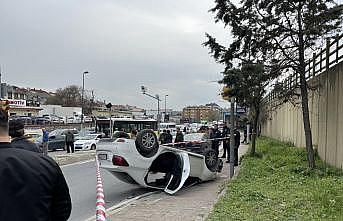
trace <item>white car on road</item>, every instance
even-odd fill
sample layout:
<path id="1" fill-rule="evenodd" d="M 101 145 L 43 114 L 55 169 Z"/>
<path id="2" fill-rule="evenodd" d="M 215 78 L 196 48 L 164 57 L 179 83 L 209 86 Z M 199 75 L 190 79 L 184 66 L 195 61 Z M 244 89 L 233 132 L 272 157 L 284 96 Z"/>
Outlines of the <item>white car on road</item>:
<path id="1" fill-rule="evenodd" d="M 163 190 L 169 194 L 173 194 L 182 188 L 186 182 L 214 180 L 222 168 L 222 162 L 218 157 L 215 151 L 208 145 L 202 153 L 198 153 L 192 152 L 192 148 L 185 144 L 179 144 L 178 147 L 159 145 L 156 134 L 151 130 L 143 130 L 137 134 L 136 140 L 118 137 L 114 140 L 103 140 L 98 143 L 97 152 L 99 163 L 101 168 L 105 169 L 121 180 L 128 183 L 140 185 L 144 187 Z"/>
<path id="2" fill-rule="evenodd" d="M 87 134 L 89 135 L 81 136 L 77 137 L 77 139 L 74 144 L 75 150 L 75 151 L 82 150 L 95 150 L 97 145 L 97 144 L 102 137 L 102 134 Z"/>

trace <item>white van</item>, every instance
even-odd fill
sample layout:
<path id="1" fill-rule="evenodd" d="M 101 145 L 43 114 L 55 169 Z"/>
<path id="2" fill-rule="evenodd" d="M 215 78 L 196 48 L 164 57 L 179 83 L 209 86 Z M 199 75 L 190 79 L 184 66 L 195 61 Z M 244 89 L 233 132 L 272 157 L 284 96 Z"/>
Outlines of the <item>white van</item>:
<path id="1" fill-rule="evenodd" d="M 171 134 L 174 136 L 176 136 L 176 123 L 160 123 L 159 128 L 160 133 L 164 130 L 170 130 Z"/>

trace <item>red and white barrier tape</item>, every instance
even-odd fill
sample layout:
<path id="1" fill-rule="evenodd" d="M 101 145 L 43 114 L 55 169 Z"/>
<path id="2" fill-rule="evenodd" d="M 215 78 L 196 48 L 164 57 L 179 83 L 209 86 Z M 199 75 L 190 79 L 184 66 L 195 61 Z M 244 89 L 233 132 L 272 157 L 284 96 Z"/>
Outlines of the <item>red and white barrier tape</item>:
<path id="1" fill-rule="evenodd" d="M 188 144 L 194 142 L 201 143 L 205 143 L 209 141 L 214 141 L 216 140 L 221 141 L 228 140 L 231 138 L 229 137 L 225 137 L 221 138 L 214 138 L 203 140 L 198 140 L 183 142 L 169 143 L 163 144 L 161 145 L 167 146 L 171 146 L 183 144 Z"/>
<path id="2" fill-rule="evenodd" d="M 105 202 L 103 186 L 102 181 L 99 164 L 98 158 L 96 155 L 96 173 L 97 177 L 96 194 L 97 192 L 96 201 L 96 221 L 106 221 L 106 215 Z"/>

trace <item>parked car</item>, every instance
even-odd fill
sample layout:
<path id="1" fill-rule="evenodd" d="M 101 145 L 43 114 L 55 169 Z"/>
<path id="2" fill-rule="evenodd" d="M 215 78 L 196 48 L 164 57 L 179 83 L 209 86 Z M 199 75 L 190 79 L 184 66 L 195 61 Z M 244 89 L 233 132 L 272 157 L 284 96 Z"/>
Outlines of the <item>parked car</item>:
<path id="1" fill-rule="evenodd" d="M 84 116 L 83 121 L 86 123 L 91 123 L 93 121 L 92 117 L 86 116 Z"/>
<path id="2" fill-rule="evenodd" d="M 35 142 L 36 142 L 37 139 L 42 136 L 42 130 L 40 129 L 25 129 L 25 134 L 24 132 L 25 137 L 29 139 L 30 141 Z"/>
<path id="3" fill-rule="evenodd" d="M 32 118 L 28 116 L 11 116 L 9 119 L 9 121 L 16 120 L 16 121 L 20 121 L 26 125 L 31 124 L 32 124 Z"/>
<path id="4" fill-rule="evenodd" d="M 54 151 L 58 149 L 62 149 L 65 150 L 65 144 L 66 146 L 65 140 L 65 136 L 68 131 L 71 131 L 75 136 L 78 134 L 78 130 L 74 129 L 58 129 L 49 133 L 48 150 Z"/>
<path id="5" fill-rule="evenodd" d="M 138 184 L 144 187 L 163 190 L 169 194 L 173 194 L 180 190 L 187 180 L 206 181 L 216 179 L 217 173 L 221 171 L 223 164 L 213 149 L 207 148 L 200 153 L 178 148 L 159 145 L 156 134 L 151 130 L 142 130 L 137 135 L 136 139 L 116 138 L 118 139 L 104 139 L 99 142 L 97 146 L 97 155 L 100 163 L 100 167 L 107 170 L 116 177 L 124 182 L 134 184 Z"/>
<path id="6" fill-rule="evenodd" d="M 75 150 L 75 151 L 80 150 L 95 150 L 97 144 L 102 137 L 104 135 L 100 134 L 89 134 L 85 136 L 79 136 L 75 142 L 74 144 Z"/>
<path id="7" fill-rule="evenodd" d="M 44 117 L 35 117 L 33 118 L 32 119 L 32 123 L 37 125 L 41 125 L 50 124 L 51 122 L 50 120 Z"/>
<path id="8" fill-rule="evenodd" d="M 66 121 L 67 124 L 74 124 L 81 123 L 81 119 L 77 114 L 76 116 L 68 117 Z"/>
<path id="9" fill-rule="evenodd" d="M 41 116 L 45 118 L 48 120 L 53 123 L 57 124 L 61 124 L 65 123 L 65 122 L 64 118 L 56 115 L 51 115 L 48 114 Z"/>

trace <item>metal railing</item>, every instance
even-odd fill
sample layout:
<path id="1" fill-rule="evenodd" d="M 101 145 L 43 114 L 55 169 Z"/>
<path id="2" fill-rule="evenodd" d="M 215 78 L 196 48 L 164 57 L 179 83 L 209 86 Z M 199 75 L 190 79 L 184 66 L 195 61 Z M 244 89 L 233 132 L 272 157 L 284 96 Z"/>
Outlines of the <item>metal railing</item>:
<path id="1" fill-rule="evenodd" d="M 326 39 L 326 46 L 316 53 L 313 53 L 313 56 L 306 63 L 306 68 L 305 77 L 307 81 L 315 77 L 328 70 L 328 69 L 342 61 L 343 61 L 343 34 L 340 34 L 331 41 L 330 37 Z M 281 83 L 282 89 L 286 91 L 290 91 L 296 89 L 300 84 L 300 78 L 298 72 L 290 75 Z M 268 103 L 277 98 L 279 94 L 277 91 L 273 90 L 265 97 L 264 101 Z"/>

